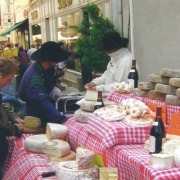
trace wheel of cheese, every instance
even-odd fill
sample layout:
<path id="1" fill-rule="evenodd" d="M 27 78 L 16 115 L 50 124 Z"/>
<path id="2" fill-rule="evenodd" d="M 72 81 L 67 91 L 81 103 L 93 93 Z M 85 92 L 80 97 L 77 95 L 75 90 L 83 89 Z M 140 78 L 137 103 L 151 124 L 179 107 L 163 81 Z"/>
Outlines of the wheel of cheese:
<path id="1" fill-rule="evenodd" d="M 127 124 L 128 124 L 134 127 L 148 127 L 152 125 L 153 119 L 149 118 L 133 118 L 129 116 L 127 118 L 126 116 Z"/>
<path id="2" fill-rule="evenodd" d="M 81 180 L 85 178 L 99 178 L 99 169 L 97 167 L 93 167 L 88 169 L 78 170 L 76 161 L 68 161 L 66 162 L 62 162 L 58 163 L 56 170 L 56 176 L 57 180 Z"/>
<path id="3" fill-rule="evenodd" d="M 169 81 L 169 85 L 173 87 L 180 87 L 180 78 L 170 78 Z"/>
<path id="4" fill-rule="evenodd" d="M 93 112 L 96 116 L 101 116 L 103 114 L 114 110 L 117 109 L 118 106 L 116 105 L 111 105 L 109 106 L 103 107 L 98 109 Z"/>
<path id="5" fill-rule="evenodd" d="M 175 163 L 177 167 L 180 167 L 180 145 L 179 145 L 174 152 L 174 157 Z"/>
<path id="6" fill-rule="evenodd" d="M 169 84 L 169 79 L 170 78 L 166 77 L 156 74 L 150 74 L 148 77 L 148 81 L 154 83 L 160 83 L 165 84 Z"/>
<path id="7" fill-rule="evenodd" d="M 152 91 L 149 91 L 148 97 L 151 99 L 163 101 L 165 101 L 166 94 L 158 92 L 154 90 L 150 90 Z"/>
<path id="8" fill-rule="evenodd" d="M 176 95 L 177 88 L 169 86 L 170 85 L 161 84 L 157 83 L 155 87 L 155 91 L 166 94 L 172 95 Z"/>
<path id="9" fill-rule="evenodd" d="M 160 72 L 161 76 L 171 77 L 176 78 L 180 78 L 180 69 L 172 69 L 164 68 L 162 69 L 161 70 L 161 74 Z"/>
<path id="10" fill-rule="evenodd" d="M 88 116 L 92 114 L 91 112 L 87 112 L 82 110 L 83 109 L 77 109 L 79 110 L 75 111 L 74 115 L 74 119 L 79 122 L 87 123 L 88 121 Z"/>
<path id="11" fill-rule="evenodd" d="M 94 111 L 94 108 L 96 104 L 96 101 L 91 101 L 83 100 L 81 103 L 81 109 L 85 111 L 92 112 Z"/>
<path id="12" fill-rule="evenodd" d="M 47 136 L 45 134 L 41 134 L 39 135 L 35 135 L 27 137 L 24 142 L 24 146 L 26 150 L 33 152 L 39 153 L 43 153 L 42 150 L 42 144 L 48 142 Z"/>
<path id="13" fill-rule="evenodd" d="M 46 133 L 48 140 L 59 139 L 64 140 L 66 139 L 68 134 L 68 130 L 67 126 L 59 124 L 53 123 L 47 123 L 46 129 Z"/>
<path id="14" fill-rule="evenodd" d="M 178 88 L 176 92 L 177 97 L 179 97 L 180 99 L 180 88 Z"/>
<path id="15" fill-rule="evenodd" d="M 92 167 L 93 157 L 94 159 L 95 154 L 94 152 L 87 149 L 86 149 L 79 147 L 77 148 L 76 149 L 76 158 L 77 168 L 81 170 L 82 169 L 88 169 Z"/>
<path id="16" fill-rule="evenodd" d="M 180 98 L 179 98 L 176 96 L 170 95 L 166 95 L 166 97 L 165 102 L 170 105 L 179 106 L 180 106 Z"/>
<path id="17" fill-rule="evenodd" d="M 71 161 L 76 159 L 76 153 L 72 151 L 69 152 L 71 153 L 63 157 L 58 157 L 52 156 L 47 154 L 47 158 L 48 162 L 58 162 Z"/>
<path id="18" fill-rule="evenodd" d="M 28 128 L 39 128 L 41 125 L 41 120 L 39 118 L 30 116 L 25 116 L 24 120 L 23 123 L 24 121 L 24 126 Z"/>
<path id="19" fill-rule="evenodd" d="M 97 101 L 98 96 L 98 92 L 93 90 L 87 90 L 85 96 L 85 100 L 90 101 Z"/>
<path id="20" fill-rule="evenodd" d="M 138 88 L 142 90 L 154 90 L 155 89 L 155 85 L 157 84 L 150 82 L 139 82 L 138 84 Z"/>
<path id="21" fill-rule="evenodd" d="M 174 153 L 177 147 L 180 146 L 180 139 L 168 139 L 163 143 L 162 148 L 162 153 L 174 155 Z"/>
<path id="22" fill-rule="evenodd" d="M 143 90 L 136 88 L 134 88 L 133 91 L 133 95 L 136 96 L 144 97 L 148 97 L 148 94 L 149 90 Z"/>
<path id="23" fill-rule="evenodd" d="M 49 141 L 42 144 L 42 152 L 46 154 L 47 154 L 57 157 L 62 157 L 67 155 L 70 154 L 70 145 L 65 141 L 57 139 L 55 139 L 50 141 Z"/>
<path id="24" fill-rule="evenodd" d="M 112 111 L 102 114 L 101 116 L 100 116 L 102 120 L 109 121 L 113 121 L 122 120 L 126 115 L 126 110 L 124 109 L 117 109 Z"/>

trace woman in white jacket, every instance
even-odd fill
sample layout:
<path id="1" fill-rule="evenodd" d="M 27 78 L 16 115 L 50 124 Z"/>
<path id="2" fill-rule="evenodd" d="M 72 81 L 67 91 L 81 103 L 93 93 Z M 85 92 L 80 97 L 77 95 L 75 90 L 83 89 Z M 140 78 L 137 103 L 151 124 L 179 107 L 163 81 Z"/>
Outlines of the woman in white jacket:
<path id="1" fill-rule="evenodd" d="M 109 55 L 111 59 L 107 66 L 107 70 L 104 72 L 102 76 L 93 80 L 89 83 L 84 86 L 85 89 L 92 89 L 92 90 L 109 92 L 114 89 L 113 88 L 113 84 L 117 82 L 121 82 L 123 81 L 127 82 L 128 78 L 128 75 L 132 65 L 132 59 L 133 59 L 132 55 L 127 48 L 128 46 L 128 39 L 124 38 L 121 38 L 120 34 L 116 32 L 107 32 L 102 39 L 103 46 L 105 53 Z"/>

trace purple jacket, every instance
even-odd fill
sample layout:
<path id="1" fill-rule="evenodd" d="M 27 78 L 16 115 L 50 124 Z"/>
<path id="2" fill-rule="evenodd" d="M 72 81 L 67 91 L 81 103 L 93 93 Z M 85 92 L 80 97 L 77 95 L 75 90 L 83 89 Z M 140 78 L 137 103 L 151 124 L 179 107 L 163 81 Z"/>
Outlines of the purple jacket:
<path id="1" fill-rule="evenodd" d="M 18 93 L 20 98 L 21 99 L 26 102 L 25 111 L 25 116 L 32 116 L 40 118 L 42 122 L 62 123 L 66 121 L 66 117 L 59 112 L 55 107 L 54 102 L 49 95 L 49 94 L 55 86 L 56 81 L 54 76 L 55 74 L 55 69 L 52 67 L 46 70 L 44 70 L 39 62 L 36 62 L 29 67 L 24 74 L 20 84 Z"/>

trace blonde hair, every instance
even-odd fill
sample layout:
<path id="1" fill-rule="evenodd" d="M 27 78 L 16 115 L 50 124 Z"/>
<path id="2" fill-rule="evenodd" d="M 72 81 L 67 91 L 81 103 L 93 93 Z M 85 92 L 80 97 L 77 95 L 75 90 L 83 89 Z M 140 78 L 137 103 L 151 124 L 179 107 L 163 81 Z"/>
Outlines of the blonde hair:
<path id="1" fill-rule="evenodd" d="M 6 58 L 0 58 L 0 73 L 2 73 L 2 76 L 5 77 L 12 74 L 18 74 L 19 70 L 16 64 L 14 63 L 10 60 Z"/>

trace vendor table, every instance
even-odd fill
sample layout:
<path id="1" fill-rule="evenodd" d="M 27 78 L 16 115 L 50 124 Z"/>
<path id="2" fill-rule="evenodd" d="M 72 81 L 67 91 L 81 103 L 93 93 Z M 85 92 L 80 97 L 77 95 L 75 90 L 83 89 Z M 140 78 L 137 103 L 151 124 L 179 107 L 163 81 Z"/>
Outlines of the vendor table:
<path id="1" fill-rule="evenodd" d="M 73 151 L 75 151 L 78 146 L 82 145 L 89 149 L 94 151 L 102 157 L 104 161 L 105 166 L 110 167 L 118 167 L 119 180 L 180 180 L 180 168 L 175 167 L 167 170 L 162 170 L 154 169 L 150 164 L 150 157 L 149 152 L 143 149 L 143 142 L 148 139 L 149 133 L 149 129 L 147 128 L 142 129 L 140 128 L 135 129 L 127 125 L 122 122 L 109 122 L 104 123 L 97 118 L 92 115 L 88 118 L 88 123 L 84 123 L 76 122 L 73 117 L 69 119 L 66 124 L 69 129 L 69 142 Z M 47 178 L 42 178 L 41 176 L 42 172 L 50 171 L 45 154 L 39 154 L 27 152 L 24 148 L 23 142 L 25 138 L 33 134 L 23 134 L 21 138 L 16 138 L 12 137 L 8 138 L 9 144 L 9 153 L 4 168 L 2 169 L 4 174 L 5 174 L 3 180 L 26 180 L 55 179 L 55 177 Z M 167 125 L 169 125 L 170 120 L 172 113 L 176 112 L 180 112 L 180 107 L 166 105 L 166 102 L 152 100 L 148 98 L 136 97 L 131 94 L 127 95 L 121 95 L 115 91 L 109 95 L 108 99 L 120 103 L 123 99 L 132 98 L 138 99 L 144 102 L 158 105 L 162 105 L 165 109 L 164 111 L 166 115 L 167 119 Z"/>

